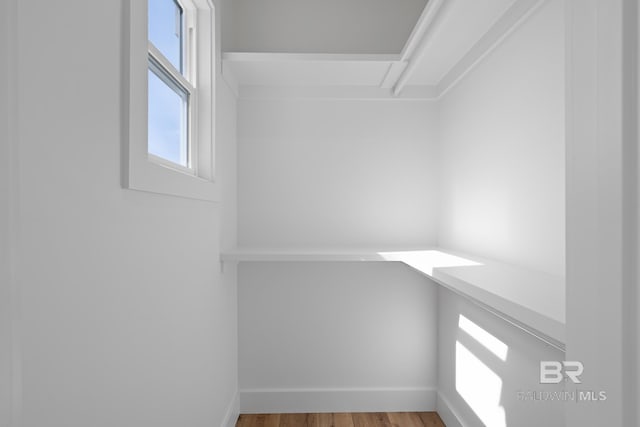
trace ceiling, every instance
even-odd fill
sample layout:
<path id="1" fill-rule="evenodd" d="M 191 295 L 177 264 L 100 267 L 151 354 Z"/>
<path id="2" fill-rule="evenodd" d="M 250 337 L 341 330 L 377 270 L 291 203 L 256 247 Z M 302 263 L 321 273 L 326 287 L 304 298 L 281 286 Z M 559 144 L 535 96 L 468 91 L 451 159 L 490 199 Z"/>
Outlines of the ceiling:
<path id="1" fill-rule="evenodd" d="M 428 93 L 442 92 L 494 46 L 544 0 L 431 0 L 427 3 L 423 0 L 329 0 L 313 2 L 309 0 L 234 0 L 233 22 L 236 26 L 232 42 L 226 45 L 223 72 L 238 86 L 353 86 L 385 89 L 392 97 L 409 88 L 428 87 L 434 89 Z"/>
<path id="2" fill-rule="evenodd" d="M 226 27 L 223 39 L 223 51 L 242 52 L 314 53 L 373 54 L 395 54 L 401 51 L 428 0 L 233 0 L 229 2 L 232 9 L 230 14 L 225 14 L 225 19 L 231 21 Z"/>

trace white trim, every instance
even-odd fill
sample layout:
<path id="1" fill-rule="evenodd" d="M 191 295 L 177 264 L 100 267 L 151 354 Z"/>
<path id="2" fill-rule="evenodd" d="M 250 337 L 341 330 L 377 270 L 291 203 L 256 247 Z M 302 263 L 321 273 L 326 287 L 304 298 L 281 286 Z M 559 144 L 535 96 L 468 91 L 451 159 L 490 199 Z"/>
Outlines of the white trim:
<path id="1" fill-rule="evenodd" d="M 628 378 L 623 386 L 623 393 L 626 398 L 623 419 L 624 425 L 640 425 L 640 407 L 636 404 L 640 399 L 640 367 L 638 363 L 640 355 L 640 336 L 638 311 L 640 307 L 640 277 L 639 273 L 640 249 L 640 152 L 639 131 L 640 95 L 639 91 L 640 29 L 640 3 L 636 0 L 626 0 L 623 8 L 623 84 L 626 89 L 623 92 L 623 138 L 626 142 L 628 155 L 623 160 L 625 174 L 624 221 L 624 232 L 623 250 L 626 266 L 623 279 L 627 285 L 623 306 L 623 336 L 626 342 L 623 352 L 623 365 Z"/>
<path id="2" fill-rule="evenodd" d="M 236 98 L 236 100 L 239 96 L 239 85 L 237 80 L 235 76 L 232 71 L 228 61 L 222 61 L 222 77 L 224 81 Z"/>
<path id="3" fill-rule="evenodd" d="M 306 53 L 281 53 L 259 52 L 224 52 L 222 56 L 223 61 L 244 62 L 394 62 L 400 60 L 400 56 L 396 54 L 326 54 L 314 53 L 310 54 Z"/>
<path id="4" fill-rule="evenodd" d="M 221 426 L 224 427 L 235 427 L 240 413 L 240 401 L 239 392 L 235 392 L 233 397 L 231 401 L 227 407 L 227 410 L 223 419 Z"/>
<path id="5" fill-rule="evenodd" d="M 567 405 L 566 426 L 571 427 L 590 425 L 637 425 L 637 391 L 631 384 L 637 371 L 633 333 L 627 325 L 637 309 L 629 302 L 634 296 L 637 243 L 632 241 L 638 219 L 636 209 L 638 165 L 629 157 L 636 158 L 638 148 L 636 115 L 637 111 L 636 64 L 632 63 L 637 53 L 637 29 L 636 0 L 566 0 L 567 45 L 566 133 L 567 238 L 567 360 L 580 360 L 586 366 L 581 388 L 607 391 L 607 401 L 595 404 Z M 577 388 L 568 382 L 568 392 Z"/>
<path id="6" fill-rule="evenodd" d="M 395 96 L 391 89 L 386 89 L 374 86 L 257 86 L 247 85 L 239 87 L 239 99 L 309 99 L 342 100 L 401 101 L 415 101 L 434 100 L 437 96 L 436 88 L 429 86 L 415 86 L 407 87 L 405 91 L 399 96 Z"/>
<path id="7" fill-rule="evenodd" d="M 181 165 L 165 159 L 161 157 L 149 153 L 148 156 L 149 161 L 156 163 L 162 166 L 176 171 L 190 175 L 196 175 L 195 170 Z"/>
<path id="8" fill-rule="evenodd" d="M 19 43 L 19 25 L 18 0 L 9 0 L 6 5 L 8 13 L 6 18 L 8 38 L 6 42 L 8 49 L 7 65 L 8 79 L 7 98 L 8 110 L 7 131 L 9 155 L 9 202 L 10 206 L 9 219 L 10 230 L 9 243 L 9 266 L 10 320 L 10 338 L 11 366 L 10 391 L 11 395 L 10 410 L 10 426 L 17 427 L 22 425 L 23 415 L 22 341 L 21 290 L 19 286 L 19 275 L 20 255 L 19 251 L 20 225 L 20 166 L 19 97 L 20 74 L 18 69 Z"/>
<path id="9" fill-rule="evenodd" d="M 393 85 L 408 63 L 400 60 L 400 55 L 390 54 L 320 54 L 286 53 L 238 52 L 226 52 L 222 54 L 223 62 L 223 77 L 234 93 L 242 97 L 243 88 L 254 86 L 270 87 L 272 85 L 240 85 L 233 71 L 233 63 L 253 62 L 287 63 L 305 62 L 309 64 L 326 63 L 377 63 L 387 65 L 387 71 L 378 86 L 350 85 L 335 86 L 320 84 L 311 87 L 309 95 L 301 93 L 306 89 L 296 86 L 292 86 L 292 97 L 329 98 L 349 98 L 354 91 L 365 92 L 364 98 L 389 98 L 395 95 L 389 90 Z M 322 89 L 329 91 L 330 95 L 326 96 L 321 93 Z M 340 94 L 337 89 L 345 89 L 345 94 Z M 289 87 L 288 85 L 276 86 L 280 88 Z M 288 96 L 281 94 L 275 97 Z M 362 95 L 355 95 L 356 99 Z M 427 87 L 429 91 L 432 87 Z"/>
<path id="10" fill-rule="evenodd" d="M 429 30 L 445 0 L 432 0 L 428 2 L 420 16 L 401 52 L 401 61 L 407 61 L 413 58 L 415 52 L 423 42 L 426 34 Z"/>
<path id="11" fill-rule="evenodd" d="M 223 77 L 237 97 L 246 99 L 293 98 L 332 99 L 359 99 L 382 100 L 397 98 L 402 99 L 440 99 L 480 63 L 486 57 L 533 15 L 536 10 L 547 0 L 516 0 L 479 39 L 468 52 L 447 71 L 436 85 L 410 85 L 409 81 L 426 49 L 431 42 L 433 31 L 439 25 L 441 17 L 450 3 L 443 0 L 433 0 L 428 2 L 404 47 L 401 55 L 389 54 L 317 54 L 295 53 L 223 52 Z M 389 63 L 388 68 L 378 88 L 370 86 L 339 86 L 319 85 L 310 87 L 262 86 L 240 85 L 232 72 L 231 62 L 378 62 Z"/>
<path id="12" fill-rule="evenodd" d="M 407 84 L 417 65 L 431 41 L 431 37 L 433 33 L 433 28 L 437 26 L 439 22 L 437 18 L 442 15 L 442 12 L 448 7 L 450 3 L 443 0 L 430 0 L 427 4 L 418 22 L 417 27 L 413 30 L 409 39 L 405 45 L 400 59 L 408 62 L 408 65 L 399 76 L 393 88 L 394 94 L 399 95 Z"/>
<path id="13" fill-rule="evenodd" d="M 633 366 L 632 377 L 632 384 L 627 392 L 631 399 L 640 400 L 640 367 L 637 362 L 640 357 L 640 316 L 638 312 L 640 308 L 640 143 L 636 146 L 635 171 L 636 192 L 635 205 L 635 240 L 634 244 L 635 256 L 635 276 L 633 280 L 635 284 L 635 298 L 629 298 L 627 311 L 633 314 L 628 325 L 629 332 L 633 335 L 629 338 L 631 344 L 636 346 L 626 354 Z M 632 2 L 636 9 L 635 17 L 628 16 L 627 19 L 636 19 L 633 27 L 635 31 L 635 54 L 627 57 L 633 59 L 635 68 L 631 73 L 633 83 L 637 87 L 634 92 L 635 98 L 633 105 L 635 109 L 635 115 L 629 118 L 635 125 L 634 131 L 636 140 L 640 137 L 640 22 L 640 6 L 638 2 Z M 636 405 L 635 411 L 630 414 L 629 424 L 640 424 L 640 405 Z"/>
<path id="14" fill-rule="evenodd" d="M 285 389 L 240 389 L 240 412 L 244 414 L 257 413 L 297 413 L 320 412 L 405 412 L 435 411 L 436 405 L 436 398 L 437 392 L 435 387 L 423 387 L 419 388 L 342 388 L 310 389 L 299 388 Z"/>
<path id="15" fill-rule="evenodd" d="M 408 61 L 397 61 L 390 64 L 388 69 L 380 85 L 380 88 L 385 89 L 392 89 L 395 84 L 404 71 L 408 65 Z"/>
<path id="16" fill-rule="evenodd" d="M 436 411 L 444 423 L 448 427 L 468 427 L 467 425 L 454 407 L 442 392 L 438 391 L 437 396 Z"/>
<path id="17" fill-rule="evenodd" d="M 474 45 L 441 79 L 437 84 L 439 97 L 443 97 L 448 91 L 454 87 L 485 58 L 532 16 L 537 9 L 548 0 L 518 0 L 504 13 Z"/>
<path id="18" fill-rule="evenodd" d="M 436 85 L 438 93 L 437 97 L 441 98 L 481 62 L 487 56 L 516 30 L 520 26 L 532 16 L 535 10 L 547 0 L 516 0 L 474 45 L 474 46 L 447 71 Z M 394 93 L 401 94 L 407 85 L 419 62 L 431 40 L 432 30 L 437 27 L 439 18 L 446 9 L 448 2 L 441 6 L 434 1 L 430 1 L 425 8 L 425 13 L 430 6 L 434 8 L 431 19 L 421 24 L 425 27 L 418 33 L 414 28 L 415 37 L 421 37 L 420 42 L 415 42 L 413 33 L 404 50 L 410 51 L 407 46 L 415 46 L 408 55 L 403 54 L 400 60 L 408 60 L 409 64 L 400 75 L 394 88 Z"/>

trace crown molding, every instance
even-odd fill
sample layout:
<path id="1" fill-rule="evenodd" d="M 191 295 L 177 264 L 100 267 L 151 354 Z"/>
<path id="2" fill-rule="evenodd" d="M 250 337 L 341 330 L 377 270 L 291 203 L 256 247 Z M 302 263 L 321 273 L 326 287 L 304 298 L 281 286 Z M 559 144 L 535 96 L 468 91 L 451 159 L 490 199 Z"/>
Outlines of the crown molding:
<path id="1" fill-rule="evenodd" d="M 317 53 L 294 53 L 260 52 L 224 52 L 222 56 L 224 61 L 245 62 L 395 62 L 400 60 L 400 55 L 396 54 L 339 54 Z"/>
<path id="2" fill-rule="evenodd" d="M 250 99 L 254 100 L 265 99 L 312 99 L 335 100 L 358 100 L 381 101 L 416 101 L 435 100 L 438 94 L 436 86 L 407 86 L 402 94 L 398 96 L 393 93 L 392 89 L 373 86 L 254 86 L 240 86 L 239 99 Z"/>

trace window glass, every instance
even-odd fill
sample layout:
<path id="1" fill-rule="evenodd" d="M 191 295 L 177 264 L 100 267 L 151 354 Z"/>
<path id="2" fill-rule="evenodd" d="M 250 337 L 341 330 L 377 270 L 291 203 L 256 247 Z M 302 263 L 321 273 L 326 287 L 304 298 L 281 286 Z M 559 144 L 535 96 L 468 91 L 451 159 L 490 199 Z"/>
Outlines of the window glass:
<path id="1" fill-rule="evenodd" d="M 182 72 L 182 44 L 183 11 L 179 4 L 174 0 L 148 0 L 148 38 L 153 44 L 172 64 L 178 70 Z"/>
<path id="2" fill-rule="evenodd" d="M 170 78 L 158 74 L 151 67 L 148 74 L 148 152 L 154 155 L 185 167 L 189 167 L 188 160 L 187 127 L 187 114 L 188 94 L 181 91 L 179 86 L 171 83 Z"/>

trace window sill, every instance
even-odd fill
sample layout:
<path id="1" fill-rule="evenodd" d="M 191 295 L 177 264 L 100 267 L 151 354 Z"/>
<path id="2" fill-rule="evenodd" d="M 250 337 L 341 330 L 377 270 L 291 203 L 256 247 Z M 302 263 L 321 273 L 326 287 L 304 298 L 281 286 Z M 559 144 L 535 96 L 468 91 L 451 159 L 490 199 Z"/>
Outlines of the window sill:
<path id="1" fill-rule="evenodd" d="M 194 199 L 212 202 L 218 202 L 220 199 L 218 186 L 213 182 L 198 176 L 143 158 L 136 161 L 129 159 L 129 167 L 126 174 L 123 178 L 123 188 Z"/>

